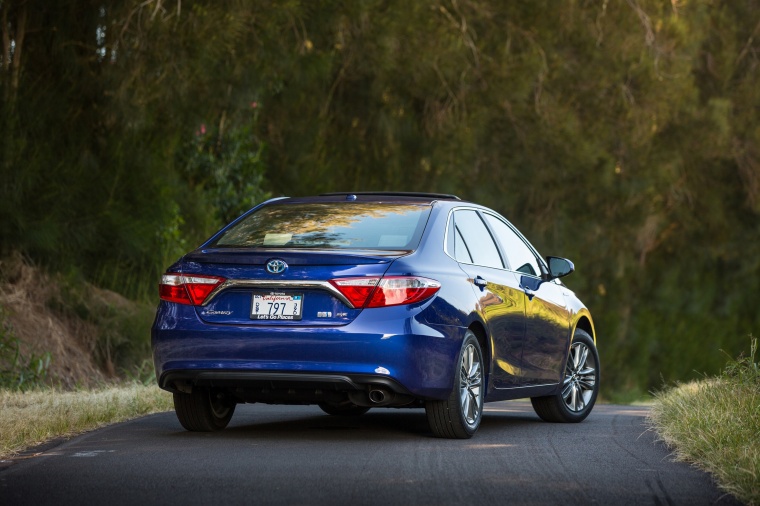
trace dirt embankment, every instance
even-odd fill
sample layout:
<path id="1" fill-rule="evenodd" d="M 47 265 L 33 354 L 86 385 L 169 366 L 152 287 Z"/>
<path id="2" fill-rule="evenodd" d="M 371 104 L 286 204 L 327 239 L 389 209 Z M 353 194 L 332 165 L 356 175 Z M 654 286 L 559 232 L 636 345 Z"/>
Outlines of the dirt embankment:
<path id="1" fill-rule="evenodd" d="M 19 349 L 22 359 L 50 353 L 51 358 L 47 371 L 47 382 L 64 388 L 89 387 L 116 379 L 117 375 L 116 360 L 112 355 L 122 337 L 114 334 L 108 329 L 118 327 L 118 322 L 109 326 L 109 319 L 122 321 L 141 311 L 140 305 L 114 292 L 98 288 L 84 282 L 68 283 L 57 277 L 52 276 L 23 260 L 19 254 L 0 260 L 0 307 L 5 325 L 13 337 L 18 339 Z"/>

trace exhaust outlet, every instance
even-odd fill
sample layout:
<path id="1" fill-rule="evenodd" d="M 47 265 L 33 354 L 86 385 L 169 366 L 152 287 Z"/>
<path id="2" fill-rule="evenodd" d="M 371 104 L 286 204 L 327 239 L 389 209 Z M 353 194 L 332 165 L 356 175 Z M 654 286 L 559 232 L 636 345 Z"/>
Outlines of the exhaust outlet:
<path id="1" fill-rule="evenodd" d="M 382 389 L 373 389 L 369 391 L 369 400 L 374 404 L 380 404 L 390 400 L 390 393 Z"/>

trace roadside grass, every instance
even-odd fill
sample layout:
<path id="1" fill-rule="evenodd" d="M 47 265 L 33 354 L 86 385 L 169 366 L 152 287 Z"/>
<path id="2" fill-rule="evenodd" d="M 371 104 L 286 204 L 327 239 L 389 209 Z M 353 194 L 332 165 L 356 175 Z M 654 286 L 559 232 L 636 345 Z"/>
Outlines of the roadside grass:
<path id="1" fill-rule="evenodd" d="M 755 360 L 758 339 L 752 337 L 750 356 L 730 361 L 720 376 L 678 385 L 655 394 L 655 402 L 651 410 L 650 421 L 659 436 L 673 451 L 678 460 L 689 462 L 713 475 L 722 489 L 730 493 L 748 505 L 760 505 L 760 368 Z"/>
<path id="2" fill-rule="evenodd" d="M 153 413 L 172 409 L 172 395 L 154 386 L 135 382 L 120 385 L 104 387 L 90 390 L 64 391 L 52 388 L 42 388 L 25 391 L 0 389 L 0 411 L 3 415 L 0 419 L 0 459 L 9 457 L 29 447 L 60 437 L 68 437 L 106 425 Z"/>

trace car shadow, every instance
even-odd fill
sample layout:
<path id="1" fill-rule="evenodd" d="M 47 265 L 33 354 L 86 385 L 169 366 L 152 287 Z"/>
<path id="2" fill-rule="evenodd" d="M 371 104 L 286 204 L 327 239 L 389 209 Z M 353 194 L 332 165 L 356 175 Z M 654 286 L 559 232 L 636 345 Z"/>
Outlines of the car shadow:
<path id="1" fill-rule="evenodd" d="M 282 407 L 274 414 L 271 407 L 265 407 L 266 411 L 257 416 L 256 406 L 247 405 L 243 413 L 236 413 L 226 430 L 214 433 L 195 433 L 182 430 L 170 434 L 171 437 L 184 438 L 211 437 L 223 440 L 233 440 L 244 439 L 248 441 L 260 439 L 301 440 L 335 440 L 400 439 L 435 438 L 429 428 L 424 409 L 375 409 L 361 416 L 350 417 L 334 416 L 322 414 L 315 405 L 312 413 L 310 407 L 298 406 L 294 413 L 289 413 L 288 408 Z M 525 427 L 543 423 L 530 409 L 523 406 L 492 407 L 486 406 L 478 433 L 493 435 L 519 427 Z"/>

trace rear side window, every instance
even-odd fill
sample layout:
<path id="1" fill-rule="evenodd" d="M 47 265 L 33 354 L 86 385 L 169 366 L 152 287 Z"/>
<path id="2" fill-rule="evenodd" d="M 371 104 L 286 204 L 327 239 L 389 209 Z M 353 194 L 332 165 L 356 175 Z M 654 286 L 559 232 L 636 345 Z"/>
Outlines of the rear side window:
<path id="1" fill-rule="evenodd" d="M 431 205 L 384 203 L 302 203 L 292 204 L 268 205 L 251 214 L 229 229 L 213 243 L 211 247 L 289 248 L 403 250 L 413 250 L 417 248 L 431 209 Z"/>
<path id="2" fill-rule="evenodd" d="M 471 263 L 483 266 L 499 268 L 504 268 L 502 261 L 497 248 L 490 233 L 481 219 L 475 211 L 467 210 L 463 210 L 454 212 L 455 252 L 455 258 L 460 262 Z"/>
<path id="3" fill-rule="evenodd" d="M 460 262 L 473 263 L 474 261 L 465 242 L 461 234 L 458 229 L 454 226 L 454 235 L 455 239 L 454 242 L 456 260 Z"/>

